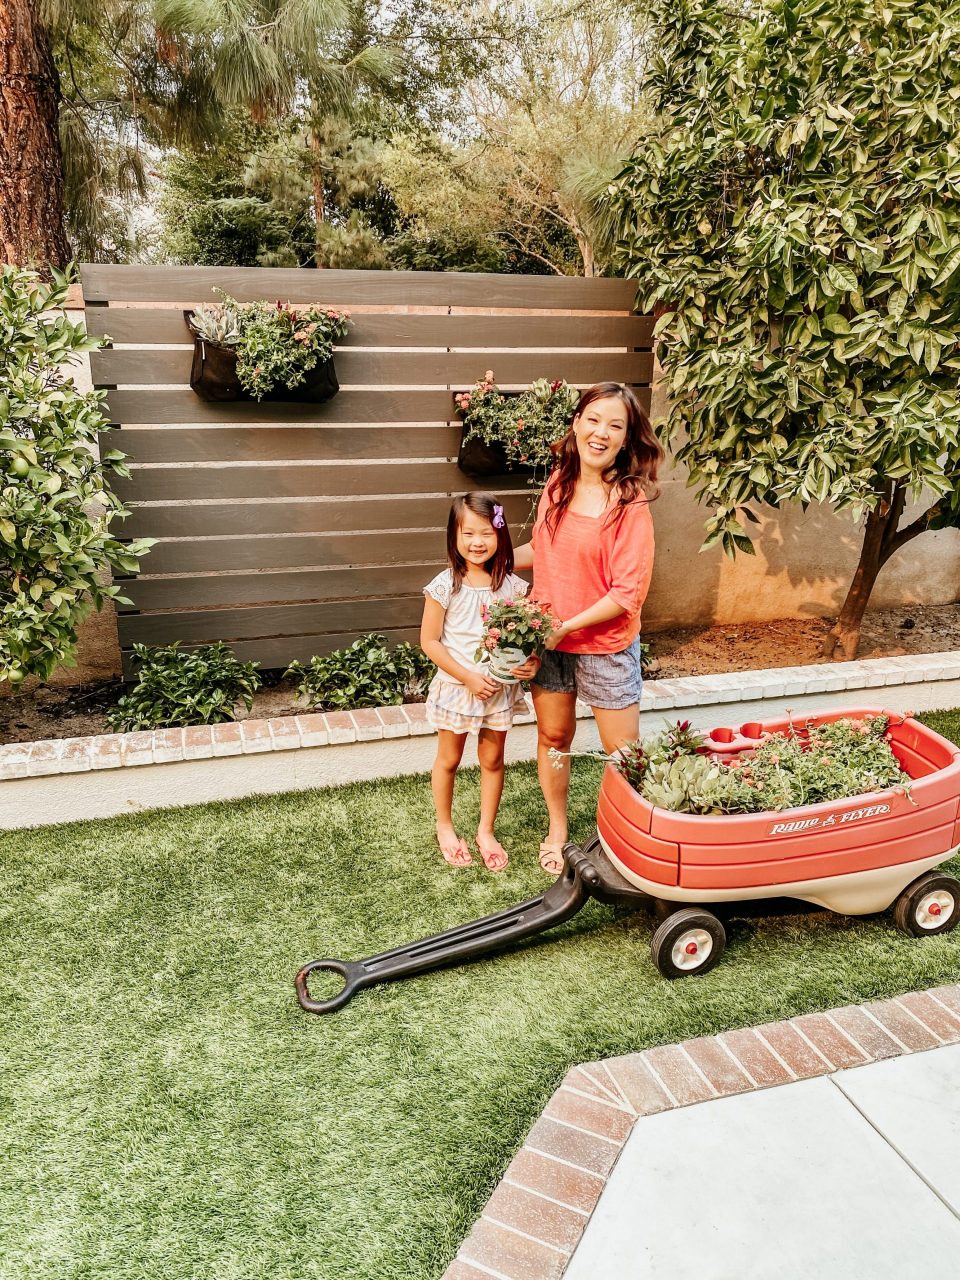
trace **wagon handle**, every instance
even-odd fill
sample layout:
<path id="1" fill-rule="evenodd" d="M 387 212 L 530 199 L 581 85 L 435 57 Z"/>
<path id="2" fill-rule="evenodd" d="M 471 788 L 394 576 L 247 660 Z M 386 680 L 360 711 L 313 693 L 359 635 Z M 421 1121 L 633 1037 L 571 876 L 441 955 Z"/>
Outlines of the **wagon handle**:
<path id="1" fill-rule="evenodd" d="M 342 1007 L 363 987 L 369 984 L 369 978 L 364 981 L 366 975 L 364 967 L 361 963 L 347 962 L 335 959 L 322 959 L 305 964 L 296 974 L 295 983 L 298 1001 L 305 1011 L 318 1014 L 331 1013 Z M 333 996 L 325 1000 L 315 1000 L 309 993 L 307 986 L 307 978 L 316 971 L 331 971 L 341 974 L 345 980 L 343 988 Z"/>
<path id="2" fill-rule="evenodd" d="M 565 864 L 563 873 L 542 895 L 480 919 L 358 961 L 323 959 L 305 964 L 296 975 L 295 984 L 298 1001 L 305 1011 L 318 1014 L 331 1013 L 341 1008 L 359 991 L 367 987 L 462 962 L 541 932 L 570 918 L 577 913 L 591 896 L 603 892 L 603 879 L 597 868 L 578 846 L 568 842 L 563 849 Z M 316 971 L 331 971 L 344 976 L 345 984 L 338 993 L 326 1000 L 314 1000 L 307 988 L 307 978 Z"/>

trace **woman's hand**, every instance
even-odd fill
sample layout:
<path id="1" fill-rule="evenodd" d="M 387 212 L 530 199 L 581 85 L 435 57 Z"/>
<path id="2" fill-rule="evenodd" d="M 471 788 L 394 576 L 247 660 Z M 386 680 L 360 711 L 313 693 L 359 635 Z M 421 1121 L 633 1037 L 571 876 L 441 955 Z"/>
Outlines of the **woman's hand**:
<path id="1" fill-rule="evenodd" d="M 537 673 L 541 665 L 540 659 L 535 656 L 530 656 L 523 664 L 511 669 L 511 675 L 521 680 L 528 680 L 533 678 Z"/>
<path id="2" fill-rule="evenodd" d="M 570 632 L 571 629 L 568 624 L 560 622 L 557 627 L 552 630 L 546 642 L 545 646 L 547 650 L 555 650 L 558 644 L 562 642 Z"/>
<path id="3" fill-rule="evenodd" d="M 470 692 L 483 701 L 489 699 L 501 686 L 491 677 L 479 671 L 475 671 L 465 674 L 463 682 Z"/>

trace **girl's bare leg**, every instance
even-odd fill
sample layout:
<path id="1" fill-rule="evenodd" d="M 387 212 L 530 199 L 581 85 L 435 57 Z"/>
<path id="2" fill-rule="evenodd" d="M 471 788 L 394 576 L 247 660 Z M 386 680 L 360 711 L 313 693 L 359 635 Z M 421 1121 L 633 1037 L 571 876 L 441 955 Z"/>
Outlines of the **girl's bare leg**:
<path id="1" fill-rule="evenodd" d="M 455 778 L 462 756 L 467 735 L 439 729 L 437 755 L 432 771 L 431 782 L 436 818 L 437 839 L 445 861 L 454 866 L 466 866 L 472 862 L 472 857 L 465 841 L 455 831 L 452 818 L 452 804 Z"/>
<path id="2" fill-rule="evenodd" d="M 508 864 L 508 855 L 496 838 L 494 828 L 504 784 L 504 760 L 505 732 L 483 728 L 478 735 L 478 757 L 481 773 L 480 789 L 481 793 L 480 818 L 476 839 L 478 849 L 486 867 L 493 871 L 502 870 Z"/>
<path id="3" fill-rule="evenodd" d="M 622 709 L 592 708 L 604 751 L 609 755 L 625 744 L 636 740 L 639 736 L 639 704 L 633 704 Z"/>
<path id="4" fill-rule="evenodd" d="M 554 761 L 549 754 L 552 749 L 562 752 L 569 751 L 576 732 L 576 694 L 545 691 L 533 684 L 532 691 L 538 729 L 538 774 L 549 817 L 548 833 L 541 847 L 541 866 L 557 875 L 562 868 L 562 858 L 559 853 L 568 838 L 567 804 L 570 774 L 570 758 L 564 758 Z"/>

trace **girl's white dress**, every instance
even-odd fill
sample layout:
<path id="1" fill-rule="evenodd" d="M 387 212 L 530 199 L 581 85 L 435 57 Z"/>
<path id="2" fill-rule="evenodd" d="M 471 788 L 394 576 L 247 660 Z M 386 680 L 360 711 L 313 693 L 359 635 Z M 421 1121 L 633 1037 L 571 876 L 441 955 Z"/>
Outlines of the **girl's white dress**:
<path id="1" fill-rule="evenodd" d="M 423 588 L 423 592 L 441 604 L 445 611 L 441 641 L 458 663 L 468 668 L 482 669 L 473 657 L 484 633 L 480 607 L 496 600 L 512 600 L 527 595 L 528 583 L 510 573 L 498 589 L 472 587 L 463 581 L 458 592 L 453 593 L 453 573 L 448 567 Z M 434 727 L 460 733 L 476 733 L 482 728 L 504 731 L 510 728 L 515 713 L 528 710 L 521 684 L 503 685 L 486 701 L 476 697 L 464 684 L 448 673 L 439 670 L 430 686 L 426 703 L 426 718 Z"/>

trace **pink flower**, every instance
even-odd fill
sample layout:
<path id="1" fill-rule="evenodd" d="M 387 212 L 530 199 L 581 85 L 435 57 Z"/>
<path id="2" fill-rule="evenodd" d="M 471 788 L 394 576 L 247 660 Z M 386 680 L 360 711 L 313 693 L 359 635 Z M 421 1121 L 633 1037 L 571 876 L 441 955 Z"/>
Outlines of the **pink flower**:
<path id="1" fill-rule="evenodd" d="M 508 622 L 506 625 L 506 631 L 512 631 L 516 629 L 516 624 L 513 622 Z"/>
<path id="2" fill-rule="evenodd" d="M 534 618 L 530 620 L 530 625 L 533 630 L 537 630 L 541 629 L 542 624 L 539 618 Z"/>
<path id="3" fill-rule="evenodd" d="M 500 629 L 495 628 L 491 628 L 488 633 L 489 637 L 495 640 L 500 638 L 501 633 Z"/>
<path id="4" fill-rule="evenodd" d="M 496 641 L 492 637 L 488 636 L 484 642 L 484 646 L 489 650 L 494 650 L 497 646 Z"/>

